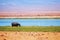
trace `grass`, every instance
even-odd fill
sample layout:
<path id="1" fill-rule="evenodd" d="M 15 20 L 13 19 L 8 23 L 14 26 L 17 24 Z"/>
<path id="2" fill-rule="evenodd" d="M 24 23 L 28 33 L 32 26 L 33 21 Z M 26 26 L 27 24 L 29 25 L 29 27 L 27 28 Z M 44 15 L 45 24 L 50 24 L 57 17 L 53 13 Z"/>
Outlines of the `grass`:
<path id="1" fill-rule="evenodd" d="M 7 26 L 1 27 L 0 25 L 0 31 L 18 31 L 31 32 L 60 32 L 60 26 L 46 26 L 48 27 L 40 26 L 36 26 L 26 27 L 28 26 L 24 27 L 26 26 L 18 27 L 11 27 Z"/>

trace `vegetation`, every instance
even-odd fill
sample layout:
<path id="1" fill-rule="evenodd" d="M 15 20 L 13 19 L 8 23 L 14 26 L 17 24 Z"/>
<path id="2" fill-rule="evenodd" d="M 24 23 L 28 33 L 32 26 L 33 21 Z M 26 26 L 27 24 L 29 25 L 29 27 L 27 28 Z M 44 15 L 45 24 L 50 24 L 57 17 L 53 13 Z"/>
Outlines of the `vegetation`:
<path id="1" fill-rule="evenodd" d="M 43 26 L 28 26 L 16 27 L 4 26 L 0 26 L 0 31 L 19 31 L 30 32 L 30 31 L 37 32 L 60 32 L 60 26 L 45 26 L 47 27 Z"/>
<path id="2" fill-rule="evenodd" d="M 1 19 L 60 19 L 60 18 L 0 18 Z"/>

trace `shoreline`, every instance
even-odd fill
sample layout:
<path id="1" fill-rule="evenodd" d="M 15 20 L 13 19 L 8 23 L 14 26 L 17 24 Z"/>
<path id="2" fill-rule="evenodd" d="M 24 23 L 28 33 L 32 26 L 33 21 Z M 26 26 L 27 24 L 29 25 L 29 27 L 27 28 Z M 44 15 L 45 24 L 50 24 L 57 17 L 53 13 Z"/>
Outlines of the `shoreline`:
<path id="1" fill-rule="evenodd" d="M 60 18 L 60 16 L 36 16 L 28 17 L 30 16 L 26 17 L 28 16 L 22 17 L 9 17 L 5 16 L 7 17 L 0 17 L 1 18 L 49 18 L 47 19 L 54 18 L 52 19 L 57 18 L 57 19 Z"/>

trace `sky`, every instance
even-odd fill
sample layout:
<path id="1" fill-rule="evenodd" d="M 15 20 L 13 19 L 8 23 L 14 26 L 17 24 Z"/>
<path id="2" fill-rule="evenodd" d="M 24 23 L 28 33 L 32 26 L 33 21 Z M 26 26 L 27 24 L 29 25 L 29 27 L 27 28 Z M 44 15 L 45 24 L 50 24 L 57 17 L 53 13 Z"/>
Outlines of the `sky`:
<path id="1" fill-rule="evenodd" d="M 0 0 L 0 15 L 2 11 L 4 14 L 5 12 L 12 13 L 26 13 L 24 14 L 29 13 L 37 13 L 43 12 L 47 11 L 45 12 L 51 11 L 55 11 L 53 12 L 58 11 L 59 13 L 60 9 L 60 0 Z"/>

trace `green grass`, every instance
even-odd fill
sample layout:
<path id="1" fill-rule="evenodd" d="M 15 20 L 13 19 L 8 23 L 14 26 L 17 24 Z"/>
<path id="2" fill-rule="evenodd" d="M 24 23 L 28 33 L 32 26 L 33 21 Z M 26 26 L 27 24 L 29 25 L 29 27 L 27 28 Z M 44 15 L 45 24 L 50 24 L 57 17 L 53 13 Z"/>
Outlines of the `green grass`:
<path id="1" fill-rule="evenodd" d="M 60 32 L 60 26 L 45 26 L 47 27 L 41 26 L 29 26 L 28 28 L 28 26 L 16 27 L 5 26 L 3 27 L 0 26 L 0 31 L 18 31 L 31 32 Z"/>

